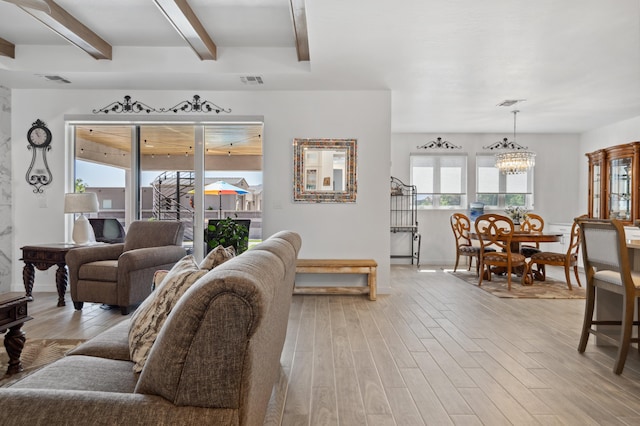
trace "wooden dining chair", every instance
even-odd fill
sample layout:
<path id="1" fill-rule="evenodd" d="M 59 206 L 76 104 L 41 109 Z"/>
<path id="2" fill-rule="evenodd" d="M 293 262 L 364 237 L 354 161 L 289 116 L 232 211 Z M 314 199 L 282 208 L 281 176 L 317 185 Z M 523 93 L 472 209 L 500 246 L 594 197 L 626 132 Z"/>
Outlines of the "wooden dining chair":
<path id="1" fill-rule="evenodd" d="M 473 246 L 470 236 L 471 226 L 470 220 L 464 213 L 455 213 L 451 215 L 450 220 L 451 227 L 454 235 L 456 247 L 456 259 L 454 269 L 454 273 L 457 269 L 461 255 L 468 258 L 468 270 L 470 271 L 474 258 L 476 261 L 476 275 L 479 275 L 480 260 L 479 262 L 480 246 Z M 488 248 L 489 251 L 496 251 L 492 248 Z"/>
<path id="2" fill-rule="evenodd" d="M 524 220 L 521 224 L 520 229 L 521 232 L 542 232 L 544 228 L 544 222 L 543 218 L 539 215 L 532 213 L 527 213 L 527 214 Z M 535 243 L 535 245 L 522 245 L 520 251 L 521 254 L 528 258 L 537 253 L 541 253 L 540 247 L 540 243 Z"/>
<path id="3" fill-rule="evenodd" d="M 548 252 L 542 251 L 531 255 L 527 270 L 527 274 L 533 283 L 533 265 L 537 264 L 537 271 L 542 275 L 542 280 L 546 280 L 546 265 L 564 266 L 566 281 L 569 290 L 572 290 L 570 275 L 570 269 L 573 269 L 578 285 L 581 286 L 578 268 L 578 254 L 580 246 L 580 235 L 578 223 L 574 221 L 571 230 L 569 246 L 566 253 Z"/>
<path id="4" fill-rule="evenodd" d="M 511 275 L 516 267 L 523 267 L 526 272 L 526 259 L 521 253 L 512 253 L 511 248 L 511 242 L 514 231 L 514 225 L 511 219 L 505 216 L 496 214 L 485 214 L 478 217 L 475 222 L 475 228 L 480 244 L 481 249 L 480 254 L 481 273 L 479 273 L 479 279 L 478 286 L 482 284 L 484 274 L 487 273 L 487 279 L 491 281 L 492 266 L 504 269 L 507 275 L 508 289 L 511 290 Z M 495 247 L 496 251 L 490 252 L 485 249 L 491 246 Z M 524 284 L 526 275 L 523 273 L 522 278 Z"/>
<path id="5" fill-rule="evenodd" d="M 620 222 L 614 219 L 607 220 L 599 219 L 576 218 L 579 226 L 586 279 L 586 304 L 583 325 L 578 350 L 581 354 L 585 351 L 589 336 L 593 334 L 601 339 L 618 347 L 613 369 L 614 374 L 622 374 L 630 343 L 640 343 L 639 337 L 632 338 L 632 331 L 633 325 L 639 326 L 639 322 L 633 320 L 636 301 L 640 312 L 640 273 L 631 272 L 628 256 L 624 228 Z M 622 296 L 621 317 L 613 319 L 598 318 L 594 320 L 594 306 L 601 291 L 613 292 Z M 607 331 L 593 327 L 600 325 L 620 325 L 620 332 L 618 340 L 611 336 Z"/>

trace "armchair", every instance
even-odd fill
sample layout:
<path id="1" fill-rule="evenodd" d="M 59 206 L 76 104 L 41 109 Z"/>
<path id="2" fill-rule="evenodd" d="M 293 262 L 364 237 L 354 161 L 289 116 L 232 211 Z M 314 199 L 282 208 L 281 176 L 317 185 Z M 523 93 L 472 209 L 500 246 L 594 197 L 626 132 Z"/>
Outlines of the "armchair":
<path id="1" fill-rule="evenodd" d="M 70 294 L 76 310 L 81 310 L 84 302 L 95 302 L 119 306 L 123 315 L 128 314 L 130 307 L 138 304 L 151 293 L 151 285 L 155 271 L 161 269 L 169 269 L 187 253 L 182 246 L 184 227 L 181 222 L 167 221 L 134 221 L 130 226 L 123 243 L 89 246 L 70 250 L 65 258 L 69 271 Z"/>

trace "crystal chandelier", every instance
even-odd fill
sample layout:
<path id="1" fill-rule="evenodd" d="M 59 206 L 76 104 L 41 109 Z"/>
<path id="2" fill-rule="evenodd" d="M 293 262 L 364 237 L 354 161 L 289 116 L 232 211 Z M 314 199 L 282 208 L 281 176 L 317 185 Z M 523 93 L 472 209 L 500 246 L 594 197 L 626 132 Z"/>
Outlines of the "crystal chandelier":
<path id="1" fill-rule="evenodd" d="M 503 174 L 521 174 L 526 172 L 535 166 L 535 153 L 526 150 L 526 147 L 519 146 L 516 142 L 516 117 L 519 110 L 514 110 L 514 126 L 513 141 L 508 144 L 506 137 L 501 144 L 501 148 L 506 148 L 511 150 L 505 152 L 496 154 L 495 157 L 496 158 L 495 165 Z"/>

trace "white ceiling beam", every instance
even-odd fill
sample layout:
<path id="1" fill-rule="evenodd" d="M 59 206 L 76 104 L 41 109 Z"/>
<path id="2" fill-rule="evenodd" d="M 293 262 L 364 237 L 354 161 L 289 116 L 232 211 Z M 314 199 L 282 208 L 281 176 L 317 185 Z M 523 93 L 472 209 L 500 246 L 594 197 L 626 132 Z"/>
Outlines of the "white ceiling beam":
<path id="1" fill-rule="evenodd" d="M 83 50 L 96 59 L 112 59 L 112 46 L 105 41 L 52 0 L 44 0 L 49 6 L 51 12 L 20 6 L 23 10 L 30 14 L 67 40 Z"/>
<path id="2" fill-rule="evenodd" d="M 6 56 L 11 58 L 15 58 L 15 45 L 12 43 L 4 39 L 0 38 L 0 56 Z"/>
<path id="3" fill-rule="evenodd" d="M 189 5 L 186 0 L 154 0 L 156 4 L 174 27 L 190 46 L 201 60 L 217 60 L 217 47 Z"/>
<path id="4" fill-rule="evenodd" d="M 310 59 L 306 14 L 305 0 L 290 0 L 290 4 L 293 22 L 296 41 L 296 48 L 298 57 L 298 61 L 309 61 Z"/>

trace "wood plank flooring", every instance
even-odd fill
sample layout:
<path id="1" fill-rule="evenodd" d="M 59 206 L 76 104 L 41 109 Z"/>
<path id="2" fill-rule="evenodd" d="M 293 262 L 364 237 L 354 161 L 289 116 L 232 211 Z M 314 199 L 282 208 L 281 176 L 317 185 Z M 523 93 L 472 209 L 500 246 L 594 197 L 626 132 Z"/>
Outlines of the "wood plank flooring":
<path id="1" fill-rule="evenodd" d="M 640 425 L 640 356 L 633 346 L 621 377 L 612 373 L 614 349 L 594 346 L 592 337 L 584 356 L 576 351 L 584 306 L 584 300 L 499 299 L 436 268 L 419 271 L 413 266 L 393 266 L 391 272 L 392 295 L 379 295 L 376 302 L 362 296 L 320 295 L 295 295 L 291 309 L 289 326 L 281 360 L 280 378 L 274 390 L 264 425 L 510 425 L 531 424 L 554 425 Z M 28 306 L 34 319 L 23 326 L 29 338 L 88 338 L 126 318 L 117 310 L 103 310 L 96 304 L 86 304 L 82 312 L 74 311 L 72 306 L 56 308 L 56 295 L 52 293 L 35 293 L 36 301 Z M 551 275 L 563 280 L 563 272 L 551 270 Z"/>

